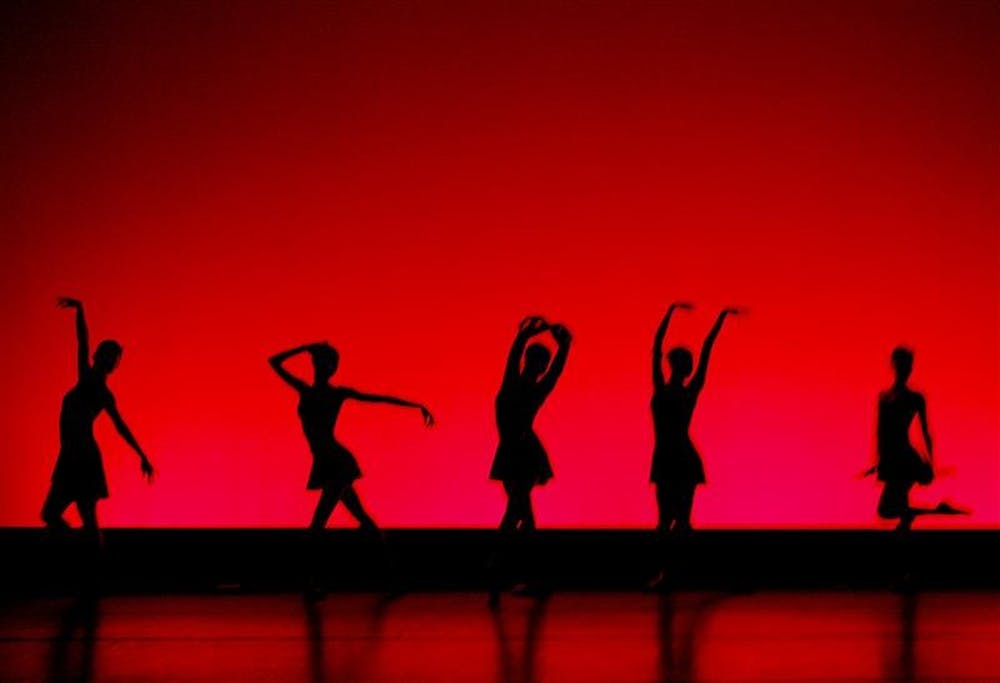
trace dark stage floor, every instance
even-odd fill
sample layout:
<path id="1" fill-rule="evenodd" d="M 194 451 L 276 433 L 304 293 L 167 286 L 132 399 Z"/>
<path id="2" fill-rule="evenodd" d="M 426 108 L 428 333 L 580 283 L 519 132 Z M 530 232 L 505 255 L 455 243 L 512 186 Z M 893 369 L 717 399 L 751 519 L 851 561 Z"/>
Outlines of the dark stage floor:
<path id="1" fill-rule="evenodd" d="M 497 612 L 490 611 L 482 593 L 428 593 L 407 595 L 388 603 L 369 593 L 334 594 L 313 605 L 294 595 L 108 597 L 91 608 L 68 599 L 19 600 L 0 607 L 0 678 L 4 681 L 400 681 L 828 681 L 996 681 L 1000 676 L 1000 592 L 939 592 L 905 595 L 876 591 L 838 592 L 680 593 L 664 596 L 629 593 L 559 593 L 542 602 L 507 596 Z"/>

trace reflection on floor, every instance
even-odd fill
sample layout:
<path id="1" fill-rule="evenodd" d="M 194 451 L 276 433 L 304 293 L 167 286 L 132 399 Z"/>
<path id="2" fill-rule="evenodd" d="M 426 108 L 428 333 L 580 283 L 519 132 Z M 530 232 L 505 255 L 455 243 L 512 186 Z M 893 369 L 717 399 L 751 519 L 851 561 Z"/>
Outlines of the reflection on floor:
<path id="1" fill-rule="evenodd" d="M 342 681 L 412 682 L 417 681 L 784 681 L 829 680 L 866 681 L 997 680 L 1000 675 L 1000 592 L 929 593 L 910 595 L 876 592 L 769 592 L 752 594 L 684 593 L 662 596 L 621 593 L 557 594 L 543 601 L 507 597 L 497 612 L 490 611 L 482 594 L 413 594 L 388 602 L 372 594 L 333 594 L 320 603 L 308 603 L 295 596 L 185 596 L 109 597 L 94 604 L 65 600 L 33 600 L 0 606 L 0 681 L 309 681 L 314 683 Z"/>

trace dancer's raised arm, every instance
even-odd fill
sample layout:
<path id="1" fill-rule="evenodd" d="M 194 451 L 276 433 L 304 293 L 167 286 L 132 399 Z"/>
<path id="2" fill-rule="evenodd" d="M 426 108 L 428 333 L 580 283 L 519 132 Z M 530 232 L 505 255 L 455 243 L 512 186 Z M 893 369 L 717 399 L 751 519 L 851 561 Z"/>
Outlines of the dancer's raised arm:
<path id="1" fill-rule="evenodd" d="M 721 311 L 715 323 L 707 336 L 702 348 L 697 369 L 688 386 L 699 392 L 703 388 L 706 377 L 708 364 L 714 344 L 723 325 L 727 316 L 739 313 L 739 310 L 735 308 L 726 308 Z"/>
<path id="2" fill-rule="evenodd" d="M 529 339 L 549 328 L 548 324 L 542 317 L 532 316 L 524 319 L 521 323 L 517 334 L 509 352 L 504 375 L 504 383 L 514 380 L 520 373 L 520 363 Z"/>
<path id="3" fill-rule="evenodd" d="M 315 343 L 300 346 L 275 354 L 268 359 L 271 366 L 281 379 L 298 391 L 302 391 L 308 388 L 308 384 L 303 380 L 290 373 L 283 365 L 285 361 L 294 356 L 325 345 L 321 343 Z"/>
<path id="4" fill-rule="evenodd" d="M 155 473 L 154 469 L 147 456 L 140 446 L 118 410 L 115 399 L 111 397 L 108 402 L 106 409 L 117 431 L 133 450 L 137 453 L 140 458 L 140 463 L 142 472 L 146 479 L 151 482 Z"/>
<path id="5" fill-rule="evenodd" d="M 403 407 L 416 408 L 420 410 L 426 426 L 431 426 L 435 423 L 433 416 L 427 408 L 422 404 L 391 396 L 367 393 L 362 392 L 352 389 L 344 389 L 347 398 L 364 402 L 389 404 Z"/>
<path id="6" fill-rule="evenodd" d="M 539 384 L 543 392 L 548 393 L 553 389 L 564 369 L 572 339 L 572 336 L 567 328 L 561 324 L 555 324 L 550 327 L 551 332 L 557 343 L 558 347 L 549 368 L 539 382 Z"/>
<path id="7" fill-rule="evenodd" d="M 81 380 L 90 369 L 89 348 L 89 336 L 84 313 L 82 302 L 76 299 L 66 297 L 62 297 L 58 299 L 59 307 L 75 309 L 76 313 L 75 318 L 77 342 L 77 359 L 78 375 Z"/>
<path id="8" fill-rule="evenodd" d="M 686 302 L 674 302 L 668 308 L 656 331 L 654 338 L 652 358 L 652 375 L 654 388 L 662 386 L 666 381 L 663 374 L 662 364 L 663 346 L 668 326 L 675 311 L 680 309 L 687 310 L 693 310 L 693 305 Z"/>

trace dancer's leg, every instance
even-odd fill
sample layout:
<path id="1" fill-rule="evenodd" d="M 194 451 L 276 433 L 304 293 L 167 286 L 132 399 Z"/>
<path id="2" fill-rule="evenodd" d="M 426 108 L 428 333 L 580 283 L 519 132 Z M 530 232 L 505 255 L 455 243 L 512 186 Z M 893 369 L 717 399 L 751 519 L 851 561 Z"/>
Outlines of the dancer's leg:
<path id="1" fill-rule="evenodd" d="M 83 593 L 92 595 L 97 595 L 100 579 L 100 560 L 101 534 L 98 523 L 96 509 L 97 501 L 94 499 L 76 500 L 76 506 L 82 522 L 84 567 L 84 572 L 81 577 L 83 581 Z"/>
<path id="2" fill-rule="evenodd" d="M 47 495 L 41 511 L 41 517 L 47 528 L 54 530 L 67 530 L 70 528 L 68 523 L 64 519 L 63 514 L 73 501 L 58 485 L 52 484 Z"/>
<path id="3" fill-rule="evenodd" d="M 346 508 L 359 523 L 362 530 L 369 530 L 373 531 L 378 529 L 376 523 L 366 510 L 363 505 L 353 486 L 349 486 L 342 492 L 341 499 Z"/>
<path id="4" fill-rule="evenodd" d="M 378 544 L 378 550 L 380 554 L 380 563 L 383 574 L 382 581 L 387 590 L 394 594 L 402 591 L 395 569 L 395 560 L 382 532 L 365 508 L 353 486 L 348 486 L 344 491 L 341 498 L 345 506 L 358 522 L 362 531 L 375 539 Z"/>
<path id="5" fill-rule="evenodd" d="M 323 531 L 344 490 L 344 485 L 333 485 L 323 488 L 307 532 L 306 545 L 306 592 L 307 596 L 320 597 L 322 592 L 318 585 L 317 576 L 320 559 L 320 542 Z"/>
<path id="6" fill-rule="evenodd" d="M 319 501 L 317 503 L 312 520 L 309 527 L 310 532 L 316 534 L 324 529 L 337 503 L 341 498 L 345 487 L 336 485 L 323 488 Z"/>

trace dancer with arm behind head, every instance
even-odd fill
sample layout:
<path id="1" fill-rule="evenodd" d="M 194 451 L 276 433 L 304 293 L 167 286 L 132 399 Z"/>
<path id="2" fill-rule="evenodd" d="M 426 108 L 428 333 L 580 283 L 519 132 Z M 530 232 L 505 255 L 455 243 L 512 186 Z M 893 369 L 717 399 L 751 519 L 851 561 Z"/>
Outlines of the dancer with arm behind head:
<path id="1" fill-rule="evenodd" d="M 382 403 L 419 410 L 426 426 L 433 426 L 434 420 L 428 409 L 421 404 L 389 396 L 361 392 L 353 389 L 332 384 L 331 380 L 339 366 L 339 353 L 325 341 L 297 347 L 272 356 L 269 361 L 277 375 L 298 393 L 299 399 L 297 411 L 313 460 L 307 485 L 308 489 L 321 491 L 309 528 L 310 545 L 313 551 L 310 563 L 315 564 L 315 550 L 320 536 L 338 502 L 342 502 L 359 523 L 363 530 L 378 534 L 378 527 L 363 505 L 352 483 L 361 476 L 361 471 L 353 454 L 336 439 L 334 431 L 343 405 L 347 400 L 375 403 Z M 312 360 L 314 378 L 311 384 L 288 371 L 284 364 L 291 358 L 307 352 Z M 308 590 L 309 594 L 319 595 L 315 580 L 316 566 L 311 566 Z"/>

